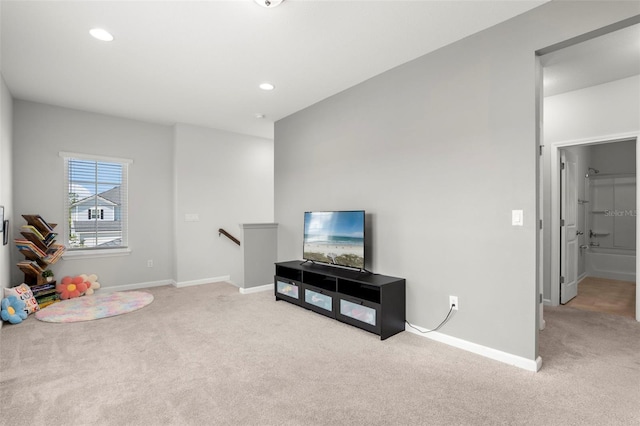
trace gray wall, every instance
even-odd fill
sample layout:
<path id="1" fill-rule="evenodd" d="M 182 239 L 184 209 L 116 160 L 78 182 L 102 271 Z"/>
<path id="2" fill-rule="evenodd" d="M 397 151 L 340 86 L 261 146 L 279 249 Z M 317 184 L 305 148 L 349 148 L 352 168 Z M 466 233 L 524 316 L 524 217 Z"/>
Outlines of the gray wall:
<path id="1" fill-rule="evenodd" d="M 65 220 L 63 159 L 59 157 L 59 151 L 66 151 L 132 159 L 129 171 L 129 239 L 131 254 L 126 256 L 88 259 L 63 259 L 51 267 L 58 276 L 96 273 L 104 287 L 172 280 L 173 274 L 173 232 L 172 127 L 158 125 L 19 100 L 14 100 L 14 166 L 15 200 L 14 211 L 19 219 L 12 222 L 14 232 L 25 223 L 20 214 L 40 213 L 47 221 L 60 224 Z M 14 284 L 22 282 L 23 276 L 15 265 L 12 270 Z M 14 263 L 23 257 L 14 249 Z M 147 268 L 147 259 L 154 259 L 154 268 Z"/>
<path id="2" fill-rule="evenodd" d="M 605 180 L 595 178 L 590 181 L 593 188 L 598 188 L 598 199 L 592 198 L 591 209 L 595 210 L 603 208 L 617 211 L 619 215 L 613 216 L 594 214 L 590 216 L 590 227 L 596 232 L 602 232 L 610 234 L 592 239 L 602 247 L 610 247 L 637 250 L 636 215 L 627 213 L 631 211 L 637 212 L 637 194 L 636 181 L 628 178 L 612 180 L 604 176 L 608 174 L 627 174 L 636 175 L 636 140 L 615 143 L 591 145 L 591 165 L 601 172 L 594 176 L 599 176 Z M 590 265 L 592 271 L 599 268 L 594 265 Z M 615 279 L 613 275 L 609 276 Z"/>
<path id="3" fill-rule="evenodd" d="M 628 173 L 632 174 L 636 174 L 636 145 L 635 141 L 624 141 L 615 143 L 594 145 L 590 146 L 592 158 L 592 166 L 598 170 L 602 174 L 624 174 Z M 635 102 L 640 105 L 640 98 Z M 638 128 L 638 133 L 640 133 L 640 124 Z M 638 119 L 640 122 L 640 114 Z"/>
<path id="4" fill-rule="evenodd" d="M 240 280 L 242 274 L 240 249 L 229 241 L 217 236 L 217 229 L 221 227 L 239 236 L 242 222 L 273 222 L 273 141 L 265 139 L 187 125 L 165 126 L 19 100 L 14 100 L 14 180 L 16 191 L 15 210 L 17 214 L 38 213 L 54 224 L 65 220 L 63 162 L 59 155 L 59 151 L 66 151 L 132 159 L 129 171 L 129 235 L 130 255 L 114 257 L 64 259 L 52 267 L 57 276 L 96 273 L 103 287 L 152 285 L 169 283 L 186 284 L 211 282 L 211 278 L 226 277 Z M 11 266 L 12 285 L 20 283 L 23 278 L 17 267 Z M 12 264 L 23 258 L 12 245 L 7 245 L 13 253 Z M 185 221 L 185 214 L 197 214 L 200 219 L 195 222 Z M 15 233 L 24 222 L 21 218 L 11 224 Z M 147 260 L 153 260 L 153 267 L 147 267 Z"/>
<path id="5" fill-rule="evenodd" d="M 241 224 L 242 229 L 243 273 L 242 281 L 240 286 L 245 289 L 269 284 L 273 284 L 274 270 L 274 264 L 277 260 L 277 224 L 269 223 L 264 223 L 260 224 Z"/>
<path id="6" fill-rule="evenodd" d="M 174 162 L 176 197 L 176 259 L 176 280 L 179 285 L 188 282 L 230 276 L 230 280 L 239 285 L 242 280 L 241 249 L 225 237 L 219 237 L 217 230 L 222 227 L 237 238 L 241 235 L 240 223 L 273 222 L 273 141 L 219 130 L 178 124 L 175 128 L 175 143 Z M 185 221 L 186 214 L 198 214 L 199 221 Z"/>
<path id="7" fill-rule="evenodd" d="M 460 310 L 440 332 L 462 339 L 532 360 L 537 357 L 536 261 L 537 161 L 535 131 L 535 51 L 639 13 L 638 3 L 553 2 L 383 74 L 275 123 L 275 221 L 279 223 L 278 257 L 281 261 L 301 258 L 302 215 L 305 210 L 366 209 L 372 220 L 372 269 L 377 272 L 407 278 L 407 320 L 422 327 L 433 328 L 447 315 L 449 294 L 459 296 Z M 511 227 L 511 209 L 524 209 L 525 227 Z"/>
<path id="8" fill-rule="evenodd" d="M 544 136 L 545 144 L 585 139 L 589 139 L 600 136 L 607 136 L 640 131 L 640 123 L 640 75 L 631 77 L 583 89 L 544 98 Z"/>
<path id="9" fill-rule="evenodd" d="M 14 222 L 12 196 L 13 198 L 12 153 L 12 98 L 0 73 L 0 206 L 4 206 L 4 218 L 10 220 L 10 224 Z M 4 245 L 0 242 L 0 292 L 2 287 L 10 287 L 11 282 L 10 278 L 12 269 L 11 258 L 12 244 Z M 13 236 L 10 230 L 9 232 L 10 242 Z M 1 233 L 0 237 L 5 237 Z"/>

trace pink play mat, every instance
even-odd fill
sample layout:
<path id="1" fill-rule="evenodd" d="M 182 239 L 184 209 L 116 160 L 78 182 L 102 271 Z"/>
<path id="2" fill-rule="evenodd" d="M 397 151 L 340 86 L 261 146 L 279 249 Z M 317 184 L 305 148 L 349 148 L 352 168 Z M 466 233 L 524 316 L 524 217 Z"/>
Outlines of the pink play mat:
<path id="1" fill-rule="evenodd" d="M 116 292 L 99 294 L 95 294 L 67 300 L 50 305 L 35 313 L 35 317 L 40 321 L 60 323 L 87 321 L 119 315 L 134 311 L 143 308 L 152 302 L 154 298 L 152 294 L 139 291 L 130 291 L 126 292 Z"/>

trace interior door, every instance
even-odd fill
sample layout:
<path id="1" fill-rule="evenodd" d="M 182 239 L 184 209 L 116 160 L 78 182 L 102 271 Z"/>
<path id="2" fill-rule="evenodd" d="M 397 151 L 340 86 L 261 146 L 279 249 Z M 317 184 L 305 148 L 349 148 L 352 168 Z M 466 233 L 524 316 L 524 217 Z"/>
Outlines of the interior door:
<path id="1" fill-rule="evenodd" d="M 569 151 L 563 150 L 561 152 L 560 190 L 561 196 L 561 210 L 560 214 L 561 218 L 560 276 L 560 303 L 564 305 L 577 295 L 577 280 L 579 245 L 577 223 L 577 210 L 578 205 L 577 190 L 577 163 L 576 156 Z"/>

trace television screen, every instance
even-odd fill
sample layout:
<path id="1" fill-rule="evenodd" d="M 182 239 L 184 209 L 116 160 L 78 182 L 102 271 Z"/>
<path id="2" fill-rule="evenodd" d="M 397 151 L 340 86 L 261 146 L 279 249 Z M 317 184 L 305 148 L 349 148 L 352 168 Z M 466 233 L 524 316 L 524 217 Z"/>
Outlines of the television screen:
<path id="1" fill-rule="evenodd" d="M 305 212 L 304 221 L 304 237 L 303 256 L 305 260 L 361 269 L 365 269 L 365 245 L 364 241 L 365 221 L 365 211 L 333 211 L 331 212 Z"/>

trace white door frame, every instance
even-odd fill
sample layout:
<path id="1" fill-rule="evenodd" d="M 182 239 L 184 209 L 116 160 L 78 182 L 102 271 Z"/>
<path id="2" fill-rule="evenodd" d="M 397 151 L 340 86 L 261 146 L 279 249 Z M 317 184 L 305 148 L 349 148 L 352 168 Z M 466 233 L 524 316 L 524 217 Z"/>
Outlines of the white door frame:
<path id="1" fill-rule="evenodd" d="M 560 178 L 559 174 L 560 164 L 560 149 L 565 147 L 617 142 L 633 139 L 636 141 L 636 174 L 640 169 L 640 152 L 638 144 L 640 136 L 637 132 L 627 133 L 603 136 L 577 140 L 555 142 L 551 143 L 550 156 L 550 188 L 551 230 L 551 242 L 550 246 L 551 258 L 551 293 L 549 297 L 552 306 L 557 306 L 559 302 L 560 252 Z M 636 288 L 638 284 L 637 274 L 640 270 L 640 216 L 636 215 Z M 636 291 L 636 320 L 640 322 L 640 291 Z M 638 203 L 640 199 L 640 186 L 636 186 L 636 211 L 638 211 Z"/>

